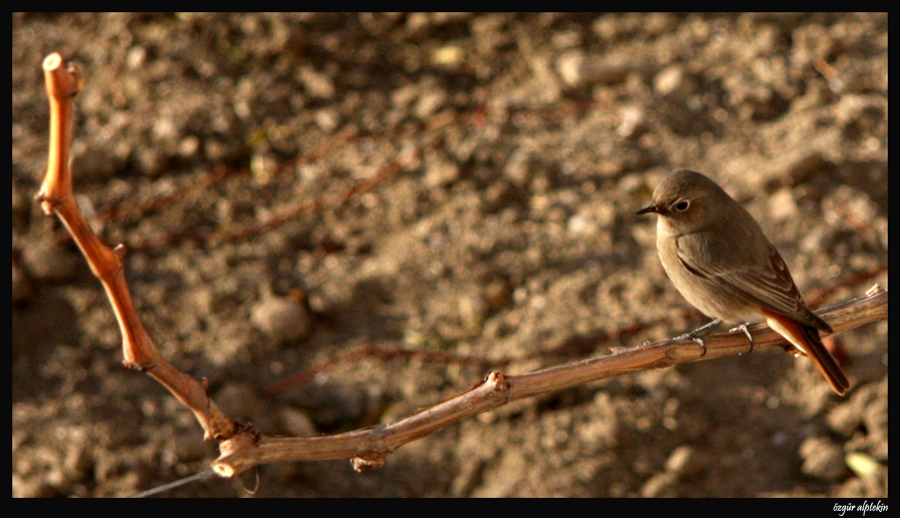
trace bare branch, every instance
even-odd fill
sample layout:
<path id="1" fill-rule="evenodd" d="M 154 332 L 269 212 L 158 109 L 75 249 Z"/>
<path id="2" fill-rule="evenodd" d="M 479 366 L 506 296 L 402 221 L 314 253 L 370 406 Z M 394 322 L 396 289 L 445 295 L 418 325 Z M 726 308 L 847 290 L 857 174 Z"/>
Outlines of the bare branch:
<path id="1" fill-rule="evenodd" d="M 115 313 L 123 338 L 124 363 L 127 367 L 142 370 L 160 382 L 194 413 L 204 430 L 206 440 L 226 439 L 245 430 L 222 413 L 208 395 L 205 384 L 181 372 L 163 359 L 137 316 L 125 278 L 122 260 L 125 252 L 123 244 L 112 250 L 94 235 L 74 200 L 69 162 L 72 129 L 73 99 L 83 86 L 84 81 L 77 66 L 71 64 L 67 69 L 62 58 L 57 52 L 46 57 L 43 63 L 51 115 L 48 169 L 40 191 L 36 197 L 47 215 L 56 214 L 64 224 L 82 251 L 93 273 L 102 283 Z"/>
<path id="2" fill-rule="evenodd" d="M 553 367 L 517 376 L 508 376 L 492 371 L 482 383 L 459 395 L 397 421 L 337 435 L 299 438 L 261 438 L 254 448 L 237 446 L 229 453 L 222 447 L 223 454 L 211 466 L 220 475 L 228 477 L 257 465 L 266 463 L 349 458 L 357 472 L 381 466 L 388 454 L 400 446 L 469 417 L 501 406 L 511 401 L 548 393 L 636 371 L 668 367 L 678 364 L 733 356 L 779 346 L 795 350 L 783 337 L 763 323 L 749 328 L 753 338 L 753 347 L 749 344 L 743 332 L 718 334 L 704 339 L 705 348 L 691 340 L 664 340 L 645 344 L 636 348 L 612 351 L 611 355 Z M 840 304 L 819 312 L 837 333 L 875 321 L 887 319 L 887 291 L 876 286 L 865 297 Z"/>

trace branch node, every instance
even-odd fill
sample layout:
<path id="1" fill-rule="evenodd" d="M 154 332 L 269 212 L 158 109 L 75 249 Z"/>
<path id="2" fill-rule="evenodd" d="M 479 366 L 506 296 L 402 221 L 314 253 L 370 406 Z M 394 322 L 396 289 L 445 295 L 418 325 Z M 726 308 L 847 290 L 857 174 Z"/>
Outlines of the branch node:
<path id="1" fill-rule="evenodd" d="M 47 194 L 41 189 L 34 197 L 35 202 L 41 205 L 42 209 L 45 213 L 45 215 L 50 216 L 52 215 L 55 208 L 60 202 L 57 200 L 51 200 Z"/>
<path id="2" fill-rule="evenodd" d="M 259 433 L 249 425 L 232 422 L 232 426 L 237 426 L 237 430 L 230 438 L 222 440 L 209 436 L 209 431 L 205 436 L 206 440 L 219 440 L 220 457 L 212 463 L 211 468 L 221 477 L 230 478 L 238 473 L 260 463 L 257 459 L 259 452 L 257 446 L 260 439 Z M 241 452 L 246 458 L 242 468 L 238 468 L 230 461 Z M 211 425 L 211 429 L 216 428 Z"/>
<path id="3" fill-rule="evenodd" d="M 492 387 L 493 392 L 508 393 L 509 391 L 510 385 L 503 373 L 498 371 L 490 371 L 486 377 L 485 382 Z"/>
<path id="4" fill-rule="evenodd" d="M 123 362 L 124 367 L 129 369 L 136 370 L 142 373 L 146 373 L 148 370 L 152 369 L 154 365 L 142 364 L 128 359 L 124 359 Z"/>
<path id="5" fill-rule="evenodd" d="M 73 97 L 79 93 L 85 86 L 85 81 L 80 67 L 74 63 L 70 63 L 67 68 L 68 73 L 72 76 L 73 83 L 70 90 L 69 96 Z"/>
<path id="6" fill-rule="evenodd" d="M 866 291 L 866 295 L 871 297 L 872 296 L 879 293 L 885 292 L 888 290 L 886 290 L 878 284 L 875 284 L 870 288 Z"/>
<path id="7" fill-rule="evenodd" d="M 354 470 L 359 473 L 370 471 L 380 468 L 384 463 L 390 452 L 367 452 L 351 459 L 351 464 Z"/>

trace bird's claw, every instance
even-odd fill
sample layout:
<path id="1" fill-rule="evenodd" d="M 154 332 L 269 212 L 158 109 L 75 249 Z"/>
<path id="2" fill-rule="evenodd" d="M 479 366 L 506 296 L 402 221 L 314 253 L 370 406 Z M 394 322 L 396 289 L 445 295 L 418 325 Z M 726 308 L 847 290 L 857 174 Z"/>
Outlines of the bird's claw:
<path id="1" fill-rule="evenodd" d="M 750 349 L 748 353 L 753 351 L 754 345 L 754 341 L 748 329 L 748 323 L 744 323 L 729 330 L 729 332 L 734 332 L 739 330 L 743 332 L 746 336 L 750 344 Z"/>

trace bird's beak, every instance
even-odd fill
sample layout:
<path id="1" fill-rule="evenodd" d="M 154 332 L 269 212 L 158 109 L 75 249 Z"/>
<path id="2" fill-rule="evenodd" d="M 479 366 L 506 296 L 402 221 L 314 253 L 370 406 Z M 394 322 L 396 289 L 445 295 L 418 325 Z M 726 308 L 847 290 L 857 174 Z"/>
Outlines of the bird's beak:
<path id="1" fill-rule="evenodd" d="M 637 216 L 649 213 L 659 213 L 659 212 L 658 208 L 654 205 L 650 205 L 650 206 L 644 208 L 640 210 L 635 213 L 635 216 Z"/>

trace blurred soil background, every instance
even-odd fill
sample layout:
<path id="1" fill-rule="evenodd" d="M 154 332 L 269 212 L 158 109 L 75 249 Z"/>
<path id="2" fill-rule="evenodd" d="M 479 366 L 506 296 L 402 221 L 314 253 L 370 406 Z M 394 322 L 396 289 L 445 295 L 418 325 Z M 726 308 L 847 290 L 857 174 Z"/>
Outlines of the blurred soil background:
<path id="1" fill-rule="evenodd" d="M 46 166 L 48 109 L 40 63 L 53 50 L 82 66 L 87 84 L 76 100 L 74 159 L 76 195 L 92 226 L 107 243 L 127 245 L 127 275 L 141 316 L 166 358 L 194 376 L 208 378 L 213 397 L 228 414 L 272 435 L 335 433 L 391 420 L 470 388 L 493 368 L 512 375 L 680 334 L 707 321 L 672 288 L 655 253 L 655 217 L 634 218 L 662 176 L 684 166 L 709 174 L 755 215 L 788 262 L 803 293 L 819 307 L 861 296 L 875 282 L 887 287 L 887 14 L 26 14 L 12 14 L 12 439 L 12 496 L 124 496 L 205 470 L 217 453 L 187 410 L 147 376 L 122 368 L 119 331 L 103 290 L 56 219 L 43 217 L 33 200 Z M 259 496 L 860 496 L 887 497 L 887 321 L 833 337 L 854 389 L 838 398 L 809 362 L 775 350 L 629 375 L 509 405 L 399 448 L 378 471 L 357 475 L 346 460 L 265 466 L 259 470 Z M 165 493 L 169 497 L 246 495 L 238 481 L 209 479 Z M 265 389 L 295 373 L 326 366 L 311 380 L 268 398 Z"/>

